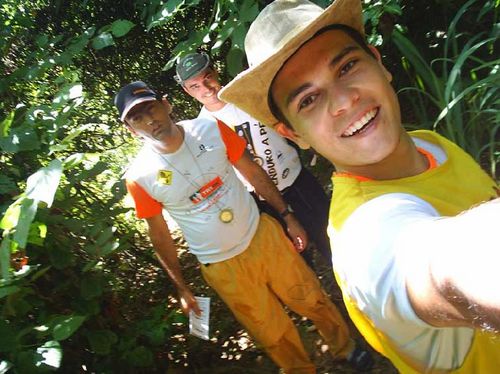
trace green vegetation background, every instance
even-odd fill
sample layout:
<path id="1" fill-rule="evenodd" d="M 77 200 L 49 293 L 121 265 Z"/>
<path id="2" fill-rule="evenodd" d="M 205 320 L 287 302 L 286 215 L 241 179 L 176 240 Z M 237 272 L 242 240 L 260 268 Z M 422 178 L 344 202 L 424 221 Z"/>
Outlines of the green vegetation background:
<path id="1" fill-rule="evenodd" d="M 177 235 L 186 276 L 198 294 L 212 296 L 211 341 L 205 342 L 188 335 L 186 322 L 175 300 L 175 291 L 156 262 L 142 225 L 134 220 L 121 176 L 138 145 L 119 123 L 111 98 L 121 85 L 140 78 L 171 98 L 178 120 L 197 116 L 198 104 L 187 97 L 172 79 L 174 58 L 193 49 L 210 51 L 225 82 L 245 67 L 243 43 L 247 28 L 266 2 L 253 0 L 138 0 L 118 1 L 4 0 L 0 2 L 0 228 L 2 235 L 0 247 L 0 374 L 57 371 L 67 373 L 161 372 L 214 373 L 269 373 L 278 371 L 244 333 L 217 297 L 202 284 L 194 258 L 186 253 L 181 235 Z M 408 128 L 433 128 L 461 145 L 498 181 L 500 152 L 498 20 L 499 0 L 476 1 L 440 0 L 364 0 L 365 22 L 370 41 L 379 46 L 401 98 L 403 119 Z M 307 331 L 307 322 L 297 320 L 320 372 L 350 372 L 344 365 L 331 363 L 322 350 L 321 339 Z M 331 168 L 322 158 L 315 166 L 309 165 L 313 153 L 307 151 L 300 155 L 329 191 Z M 327 266 L 317 263 L 326 289 L 340 305 L 340 296 Z M 376 371 L 387 373 L 394 369 L 378 356 Z M 325 6 L 330 2 L 323 0 L 316 3 Z"/>

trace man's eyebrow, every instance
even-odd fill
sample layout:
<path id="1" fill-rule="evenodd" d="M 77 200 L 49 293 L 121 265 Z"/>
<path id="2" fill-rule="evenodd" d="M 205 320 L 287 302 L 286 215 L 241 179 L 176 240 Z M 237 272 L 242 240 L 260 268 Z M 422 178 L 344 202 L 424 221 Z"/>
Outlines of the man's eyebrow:
<path id="1" fill-rule="evenodd" d="M 355 50 L 359 50 L 359 46 L 352 45 L 346 47 L 339 52 L 331 61 L 329 65 L 333 67 L 339 63 L 346 55 Z M 307 89 L 312 86 L 312 84 L 308 82 L 293 90 L 287 97 L 285 105 L 287 106 L 303 91 Z"/>
<path id="2" fill-rule="evenodd" d="M 352 46 L 348 46 L 343 49 L 334 57 L 330 63 L 330 67 L 331 65 L 332 67 L 338 64 L 345 56 L 353 51 L 359 50 L 361 48 L 355 45 L 350 45 Z"/>

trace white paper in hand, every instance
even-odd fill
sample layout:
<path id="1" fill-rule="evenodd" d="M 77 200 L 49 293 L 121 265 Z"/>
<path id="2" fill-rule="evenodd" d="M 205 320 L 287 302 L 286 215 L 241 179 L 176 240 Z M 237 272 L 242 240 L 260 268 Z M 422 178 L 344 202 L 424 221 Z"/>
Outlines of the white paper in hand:
<path id="1" fill-rule="evenodd" d="M 195 298 L 201 311 L 201 316 L 196 315 L 193 311 L 190 311 L 189 322 L 190 334 L 209 341 L 209 325 L 210 303 L 210 297 L 201 297 L 195 296 Z"/>

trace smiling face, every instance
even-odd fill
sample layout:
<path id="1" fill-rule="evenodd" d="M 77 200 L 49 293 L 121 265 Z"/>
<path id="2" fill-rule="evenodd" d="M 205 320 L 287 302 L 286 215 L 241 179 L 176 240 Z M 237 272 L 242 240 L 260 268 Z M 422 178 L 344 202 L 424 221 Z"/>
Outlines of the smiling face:
<path id="1" fill-rule="evenodd" d="M 271 87 L 271 95 L 276 105 L 293 128 L 278 123 L 276 130 L 282 135 L 294 141 L 302 147 L 311 146 L 336 166 L 338 170 L 360 173 L 365 168 L 381 162 L 395 153 L 404 132 L 401 124 L 400 111 L 397 97 L 390 83 L 391 75 L 381 64 L 380 55 L 376 49 L 370 47 L 376 58 L 370 55 L 349 36 L 341 30 L 329 30 L 315 37 L 303 45 L 283 66 L 275 78 Z"/>
<path id="2" fill-rule="evenodd" d="M 146 141 L 153 142 L 163 142 L 171 135 L 174 124 L 170 117 L 171 109 L 172 109 L 170 104 L 165 98 L 161 101 L 157 100 L 153 100 L 140 103 L 132 107 L 125 118 L 125 122 L 129 130 L 136 136 L 140 137 Z"/>
<path id="3" fill-rule="evenodd" d="M 226 104 L 220 100 L 217 95 L 221 88 L 221 84 L 219 82 L 217 72 L 211 68 L 207 68 L 200 74 L 184 82 L 183 87 L 186 92 L 201 103 L 210 111 L 220 110 Z"/>

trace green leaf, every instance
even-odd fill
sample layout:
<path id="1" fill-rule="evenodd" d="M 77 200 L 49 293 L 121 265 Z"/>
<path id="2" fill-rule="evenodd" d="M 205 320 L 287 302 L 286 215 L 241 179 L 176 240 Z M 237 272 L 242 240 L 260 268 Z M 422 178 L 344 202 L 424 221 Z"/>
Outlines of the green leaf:
<path id="1" fill-rule="evenodd" d="M 233 77 L 235 77 L 238 73 L 242 71 L 243 67 L 243 60 L 245 56 L 244 52 L 241 49 L 237 48 L 232 48 L 227 55 L 226 59 L 228 72 Z"/>
<path id="2" fill-rule="evenodd" d="M 0 175 L 0 194 L 4 194 L 15 191 L 17 190 L 17 186 L 13 180 L 9 177 L 5 175 L 1 174 Z"/>
<path id="3" fill-rule="evenodd" d="M 60 317 L 54 322 L 54 326 L 52 332 L 53 338 L 58 341 L 64 340 L 71 336 L 82 324 L 87 317 L 83 316 L 73 315 L 75 316 L 64 317 Z"/>
<path id="4" fill-rule="evenodd" d="M 104 48 L 115 44 L 114 41 L 112 34 L 111 34 L 107 32 L 100 34 L 96 37 L 92 39 L 92 47 L 97 50 L 103 49 Z"/>
<path id="5" fill-rule="evenodd" d="M 55 96 L 52 103 L 59 104 L 63 104 L 71 100 L 83 97 L 83 87 L 81 83 L 76 83 L 72 84 L 64 85 Z"/>
<path id="6" fill-rule="evenodd" d="M 235 28 L 231 36 L 232 46 L 232 48 L 236 48 L 242 50 L 243 52 L 244 48 L 244 43 L 245 37 L 247 30 L 247 28 L 240 24 Z"/>
<path id="7" fill-rule="evenodd" d="M 17 286 L 7 286 L 3 287 L 0 287 L 0 298 L 2 298 L 14 293 L 18 292 L 21 288 Z"/>
<path id="8" fill-rule="evenodd" d="M 113 234 L 116 230 L 116 227 L 110 226 L 112 227 L 108 227 L 101 231 L 99 235 L 96 240 L 96 245 L 101 246 L 108 241 L 113 238 Z"/>
<path id="9" fill-rule="evenodd" d="M 100 251 L 99 249 L 100 256 L 106 256 L 108 255 L 117 249 L 120 245 L 118 240 L 114 240 L 114 241 L 109 242 L 100 247 Z"/>
<path id="10" fill-rule="evenodd" d="M 0 363 L 0 374 L 5 374 L 13 365 L 10 363 L 4 360 L 1 360 Z"/>
<path id="11" fill-rule="evenodd" d="M 155 326 L 157 327 L 153 327 L 150 331 L 145 331 L 145 335 L 149 338 L 152 345 L 158 346 L 164 344 L 166 335 L 165 333 L 165 329 L 164 328 L 160 326 Z"/>
<path id="12" fill-rule="evenodd" d="M 87 300 L 100 296 L 102 294 L 104 281 L 102 275 L 91 274 L 82 279 L 80 286 L 80 293 L 83 298 Z"/>
<path id="13" fill-rule="evenodd" d="M 4 214 L 0 223 L 0 229 L 10 231 L 17 225 L 21 211 L 21 203 L 23 198 L 17 200 L 9 206 Z"/>
<path id="14" fill-rule="evenodd" d="M 85 158 L 85 153 L 76 153 L 69 156 L 63 161 L 63 165 L 65 169 L 70 169 L 81 163 Z"/>
<path id="15" fill-rule="evenodd" d="M 91 348 L 94 353 L 101 355 L 107 355 L 111 352 L 111 348 L 113 344 L 114 344 L 119 340 L 116 334 L 109 330 L 91 330 L 86 333 Z"/>
<path id="16" fill-rule="evenodd" d="M 96 177 L 96 176 L 109 169 L 109 165 L 105 162 L 104 161 L 100 161 L 91 166 L 89 170 L 85 170 L 75 177 L 74 180 L 85 180 L 87 181 Z"/>
<path id="17" fill-rule="evenodd" d="M 127 358 L 128 362 L 135 367 L 150 367 L 153 363 L 153 355 L 151 351 L 144 346 L 139 346 L 128 353 Z"/>
<path id="18" fill-rule="evenodd" d="M 35 362 L 39 361 L 39 360 L 43 359 L 43 355 L 36 353 L 35 349 L 25 350 L 20 352 L 16 352 L 16 371 L 20 373 L 35 373 L 40 372 L 40 369 L 35 366 Z"/>
<path id="19" fill-rule="evenodd" d="M 239 9 L 239 22 L 242 24 L 246 22 L 251 22 L 256 18 L 259 13 L 259 9 L 258 2 L 254 0 L 245 0 L 244 2 Z"/>
<path id="20" fill-rule="evenodd" d="M 40 147 L 40 142 L 37 135 L 35 130 L 32 126 L 25 124 L 17 127 L 10 132 L 9 136 L 5 137 L 0 137 L 0 147 L 4 152 L 11 153 L 16 153 L 20 151 L 24 151 L 35 150 Z"/>
<path id="21" fill-rule="evenodd" d="M 237 25 L 237 21 L 232 19 L 225 22 L 222 27 L 219 31 L 217 35 L 216 41 L 212 47 L 211 49 L 213 53 L 214 52 L 218 51 L 223 44 L 232 33 L 235 29 Z"/>
<path id="22" fill-rule="evenodd" d="M 0 320 L 0 352 L 7 352 L 15 350 L 17 347 L 18 343 L 16 340 L 17 329 L 10 323 L 4 320 Z"/>
<path id="23" fill-rule="evenodd" d="M 38 47 L 43 48 L 47 45 L 48 41 L 48 36 L 44 34 L 39 34 L 35 40 L 35 41 Z"/>
<path id="24" fill-rule="evenodd" d="M 46 238 L 47 230 L 47 225 L 41 222 L 33 222 L 30 227 L 29 233 L 27 239 L 28 243 L 34 244 L 39 246 L 43 246 L 45 238 Z"/>
<path id="25" fill-rule="evenodd" d="M 170 0 L 163 4 L 160 8 L 154 15 L 152 15 L 150 20 L 147 25 L 147 29 L 148 31 L 155 27 L 165 24 L 169 20 L 181 9 L 185 2 L 185 0 Z"/>
<path id="26" fill-rule="evenodd" d="M 48 341 L 43 345 L 36 350 L 37 354 L 35 364 L 38 367 L 47 367 L 53 369 L 57 369 L 60 367 L 62 359 L 62 350 L 61 346 L 58 341 Z"/>
<path id="27" fill-rule="evenodd" d="M 32 276 L 30 281 L 33 282 L 35 281 L 42 276 L 48 271 L 51 269 L 51 266 L 47 266 L 39 270 Z"/>
<path id="28" fill-rule="evenodd" d="M 135 25 L 135 24 L 127 20 L 119 19 L 121 20 L 114 21 L 111 26 L 111 30 L 112 34 L 116 37 L 121 37 L 127 34 Z"/>
<path id="29" fill-rule="evenodd" d="M 20 248 L 26 248 L 26 245 L 31 224 L 35 216 L 37 210 L 38 202 L 35 200 L 28 198 L 24 198 L 21 204 L 21 208 L 19 217 L 13 237 L 13 240 L 17 242 Z"/>
<path id="30" fill-rule="evenodd" d="M 15 111 L 11 111 L 7 117 L 0 123 L 0 137 L 7 137 L 9 134 L 10 129 L 15 115 Z"/>
<path id="31" fill-rule="evenodd" d="M 3 280 L 9 281 L 11 277 L 10 270 L 9 272 L 10 266 L 11 241 L 11 240 L 9 235 L 4 236 L 0 245 L 0 259 L 1 275 Z"/>
<path id="32" fill-rule="evenodd" d="M 77 300 L 72 301 L 71 306 L 74 310 L 80 314 L 84 314 L 90 316 L 97 315 L 101 312 L 100 303 L 99 304 L 100 299 L 97 299 L 85 300 L 81 298 L 75 299 Z"/>
<path id="33" fill-rule="evenodd" d="M 35 173 L 29 177 L 27 181 L 26 194 L 29 198 L 36 200 L 45 202 L 49 208 L 51 205 L 61 177 L 63 169 L 62 163 L 59 159 L 54 159 L 45 167 L 40 169 Z"/>
<path id="34" fill-rule="evenodd" d="M 75 257 L 68 247 L 62 247 L 64 248 L 57 247 L 53 247 L 49 252 L 49 259 L 56 269 L 63 269 L 72 265 L 75 261 Z"/>

